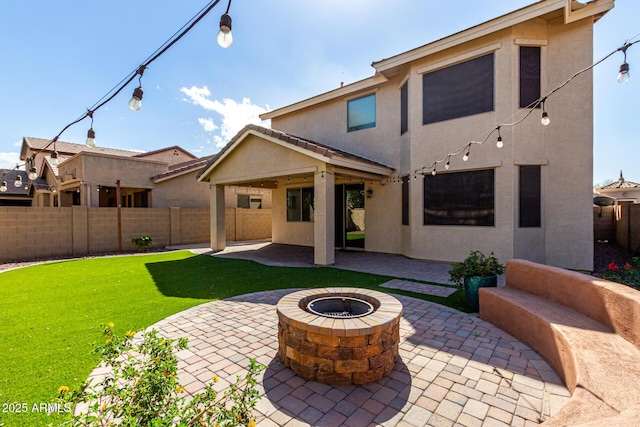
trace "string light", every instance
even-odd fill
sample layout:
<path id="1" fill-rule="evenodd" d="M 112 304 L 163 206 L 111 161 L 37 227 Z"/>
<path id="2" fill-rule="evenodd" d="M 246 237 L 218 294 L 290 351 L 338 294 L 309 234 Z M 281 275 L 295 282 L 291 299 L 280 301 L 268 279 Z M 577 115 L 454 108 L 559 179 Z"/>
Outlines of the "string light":
<path id="1" fill-rule="evenodd" d="M 619 49 L 623 52 L 624 56 L 624 60 L 622 64 L 620 65 L 619 72 L 617 79 L 618 83 L 624 83 L 628 82 L 630 77 L 629 72 L 629 65 L 626 61 L 626 51 L 631 44 L 627 43 L 624 46 Z"/>
<path id="2" fill-rule="evenodd" d="M 445 170 L 449 170 L 450 166 L 450 162 L 451 154 L 449 154 L 447 158 L 447 161 L 445 165 Z"/>
<path id="3" fill-rule="evenodd" d="M 498 133 L 497 140 L 496 144 L 497 148 L 502 148 L 504 144 L 500 133 L 500 127 L 499 125 L 496 129 Z"/>
<path id="4" fill-rule="evenodd" d="M 465 162 L 469 160 L 470 148 L 471 144 L 470 143 L 467 147 L 467 150 L 464 156 L 463 157 L 463 161 L 465 161 Z"/>
<path id="5" fill-rule="evenodd" d="M 35 180 L 38 176 L 36 168 L 32 165 L 29 170 L 28 177 L 31 181 Z"/>
<path id="6" fill-rule="evenodd" d="M 96 147 L 95 136 L 95 132 L 93 128 L 93 111 L 89 110 L 87 114 L 91 119 L 91 124 L 90 128 L 87 133 L 87 138 L 85 142 L 85 146 L 92 148 Z"/>
<path id="7" fill-rule="evenodd" d="M 0 192 L 6 192 L 8 190 L 7 181 L 5 180 L 4 179 L 0 185 Z"/>
<path id="8" fill-rule="evenodd" d="M 24 184 L 23 183 L 21 175 L 18 174 L 16 177 L 14 184 L 15 187 L 20 187 Z"/>
<path id="9" fill-rule="evenodd" d="M 219 45 L 223 48 L 227 48 L 231 46 L 233 42 L 232 31 L 231 33 L 232 25 L 232 19 L 229 13 L 229 9 L 231 4 L 231 0 L 229 0 L 228 6 L 226 12 L 221 16 L 219 26 L 220 29 L 217 36 L 217 41 Z"/>
<path id="10" fill-rule="evenodd" d="M 139 75 L 139 86 L 134 89 L 132 96 L 128 104 L 129 108 L 133 111 L 139 111 L 142 106 L 142 102 L 143 92 L 141 84 L 141 79 L 145 70 L 146 66 L 142 64 L 137 71 L 137 75 Z"/>
<path id="11" fill-rule="evenodd" d="M 541 102 L 542 108 L 541 120 L 541 124 L 544 126 L 548 126 L 549 125 L 551 121 L 549 116 L 545 109 L 545 102 L 546 98 L 543 98 Z"/>

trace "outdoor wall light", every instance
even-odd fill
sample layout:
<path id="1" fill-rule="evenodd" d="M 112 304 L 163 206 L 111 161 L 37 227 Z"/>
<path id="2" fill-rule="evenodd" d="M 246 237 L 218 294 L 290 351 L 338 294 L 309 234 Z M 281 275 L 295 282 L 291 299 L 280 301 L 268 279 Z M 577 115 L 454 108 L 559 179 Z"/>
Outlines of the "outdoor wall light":
<path id="1" fill-rule="evenodd" d="M 220 29 L 217 36 L 217 41 L 219 45 L 223 48 L 227 48 L 231 46 L 233 42 L 232 31 L 231 33 L 232 23 L 232 19 L 227 10 L 227 12 L 222 15 L 220 19 Z"/>

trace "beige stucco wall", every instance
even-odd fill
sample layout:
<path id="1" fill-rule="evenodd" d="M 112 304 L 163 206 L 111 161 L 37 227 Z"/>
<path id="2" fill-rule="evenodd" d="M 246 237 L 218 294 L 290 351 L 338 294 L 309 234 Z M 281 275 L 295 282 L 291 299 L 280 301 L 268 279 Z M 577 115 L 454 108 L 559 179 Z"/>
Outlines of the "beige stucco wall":
<path id="1" fill-rule="evenodd" d="M 256 184 L 256 187 L 227 186 L 225 190 L 225 206 L 227 209 L 238 208 L 237 195 L 247 195 L 260 197 L 262 201 L 262 209 L 272 209 L 272 193 L 271 189 L 266 189 L 258 184 Z"/>
<path id="2" fill-rule="evenodd" d="M 518 107 L 519 90 L 518 73 L 519 45 L 542 45 L 542 95 L 592 63 L 592 18 L 586 19 L 567 25 L 559 18 L 549 22 L 539 19 L 494 33 L 413 62 L 392 79 L 376 88 L 272 118 L 273 128 L 340 148 L 395 167 L 400 175 L 426 166 L 465 146 L 468 142 L 482 140 L 497 124 L 516 121 L 527 112 Z M 500 130 L 505 144 L 500 150 L 495 147 L 495 133 L 484 145 L 472 145 L 470 160 L 463 163 L 461 156 L 452 157 L 450 172 L 495 168 L 495 227 L 422 226 L 423 187 L 420 179 L 412 183 L 410 193 L 410 227 L 401 226 L 401 184 L 390 184 L 375 188 L 375 196 L 366 202 L 367 233 L 365 250 L 400 253 L 417 258 L 446 261 L 461 260 L 472 248 L 495 253 L 501 259 L 519 257 L 562 267 L 591 271 L 593 260 L 592 181 L 593 112 L 592 107 L 592 74 L 585 73 L 548 99 L 545 106 L 553 122 L 547 128 L 540 124 L 540 110 L 534 111 L 529 118 L 517 126 Z M 420 69 L 453 65 L 470 52 L 489 47 L 495 50 L 495 111 L 422 126 L 422 75 Z M 519 165 L 542 165 L 542 227 L 537 229 L 518 228 L 518 169 Z M 377 113 L 376 127 L 354 132 L 346 132 L 346 100 L 376 91 Z M 274 238 L 297 244 L 309 244 L 307 224 L 280 224 L 285 194 L 280 190 L 273 193 Z M 406 78 L 409 83 L 409 132 L 400 137 L 399 88 Z M 443 173 L 443 163 L 437 168 Z"/>
<path id="3" fill-rule="evenodd" d="M 153 192 L 153 207 L 173 207 L 196 208 L 209 208 L 209 183 L 197 181 L 196 176 L 199 170 L 195 170 L 188 173 L 173 177 L 156 183 Z"/>

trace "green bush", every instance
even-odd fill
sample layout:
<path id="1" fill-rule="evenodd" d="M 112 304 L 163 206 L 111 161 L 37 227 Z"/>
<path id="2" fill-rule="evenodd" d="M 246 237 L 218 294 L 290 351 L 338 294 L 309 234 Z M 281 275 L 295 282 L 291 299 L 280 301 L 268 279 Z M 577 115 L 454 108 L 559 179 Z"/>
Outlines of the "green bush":
<path id="1" fill-rule="evenodd" d="M 150 246 L 152 242 L 152 238 L 149 236 L 140 236 L 142 237 L 137 237 L 132 239 L 132 243 L 135 244 L 139 251 L 143 251 L 146 247 Z"/>
<path id="2" fill-rule="evenodd" d="M 488 258 L 480 251 L 476 250 L 472 250 L 467 258 L 460 262 L 451 263 L 452 268 L 448 271 L 451 281 L 459 286 L 463 286 L 465 276 L 466 277 L 481 276 L 483 277 L 502 274 L 504 271 L 504 266 L 500 264 L 499 260 L 495 257 L 492 251 Z"/>
<path id="3" fill-rule="evenodd" d="M 221 396 L 214 389 L 214 384 L 219 381 L 216 375 L 203 391 L 190 398 L 185 392 L 185 388 L 178 382 L 177 369 L 178 360 L 173 351 L 187 349 L 187 341 L 184 337 L 176 340 L 163 338 L 154 330 L 143 334 L 141 338 L 134 340 L 135 332 L 129 331 L 122 337 L 112 334 L 113 323 L 105 327 L 105 344 L 96 346 L 95 351 L 101 358 L 104 366 L 110 368 L 110 372 L 97 384 L 86 383 L 71 392 L 67 386 L 61 386 L 58 390 L 59 395 L 57 403 L 67 406 L 82 404 L 88 406 L 61 425 L 66 426 L 95 426 L 118 425 L 127 427 L 222 426 L 256 426 L 252 411 L 259 397 L 256 387 L 256 375 L 266 367 L 251 360 L 244 378 L 238 376 L 235 382 Z"/>

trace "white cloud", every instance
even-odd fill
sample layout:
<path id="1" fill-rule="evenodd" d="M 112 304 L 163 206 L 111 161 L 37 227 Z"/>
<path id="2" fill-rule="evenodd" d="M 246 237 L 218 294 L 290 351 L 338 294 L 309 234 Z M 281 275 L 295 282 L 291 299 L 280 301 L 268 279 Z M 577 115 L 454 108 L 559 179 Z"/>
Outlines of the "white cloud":
<path id="1" fill-rule="evenodd" d="M 198 122 L 202 125 L 203 129 L 207 132 L 212 132 L 219 128 L 218 127 L 214 122 L 212 118 L 198 118 Z"/>
<path id="2" fill-rule="evenodd" d="M 18 152 L 0 152 L 0 168 L 7 169 L 13 169 L 16 165 L 16 164 L 20 163 L 19 154 Z"/>
<path id="3" fill-rule="evenodd" d="M 208 117 L 198 119 L 204 131 L 217 133 L 212 136 L 213 140 L 217 147 L 222 147 L 245 126 L 248 124 L 254 124 L 269 127 L 270 123 L 260 120 L 259 115 L 268 112 L 270 109 L 268 105 L 263 107 L 252 103 L 249 98 L 243 98 L 240 103 L 232 99 L 224 99 L 221 101 L 215 99 L 211 99 L 211 91 L 205 86 L 199 88 L 194 86 L 190 88 L 183 87 L 179 90 L 188 97 L 182 100 L 201 107 L 206 110 L 215 112 L 221 116 L 220 125 L 216 124 L 212 118 Z"/>

